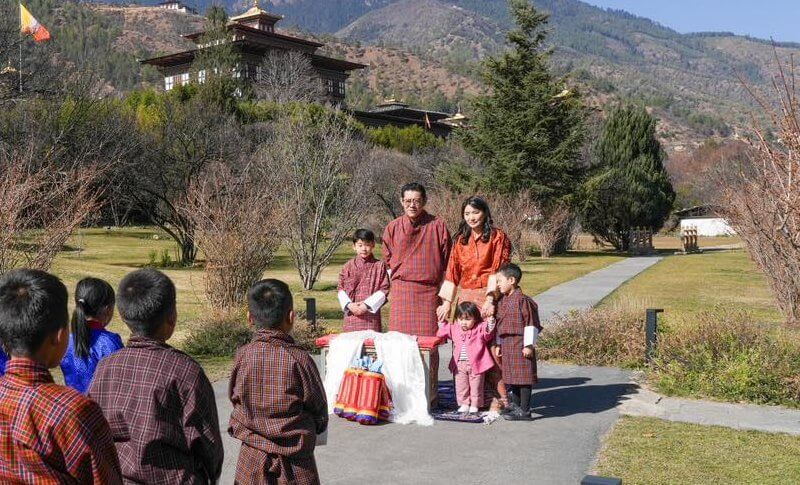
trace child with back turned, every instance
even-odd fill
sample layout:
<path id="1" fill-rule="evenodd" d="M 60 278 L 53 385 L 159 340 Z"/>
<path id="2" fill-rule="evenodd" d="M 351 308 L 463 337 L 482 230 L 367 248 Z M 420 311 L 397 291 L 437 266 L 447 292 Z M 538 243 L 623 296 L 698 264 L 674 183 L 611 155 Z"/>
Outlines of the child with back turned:
<path id="1" fill-rule="evenodd" d="M 366 330 L 373 330 L 378 332 L 382 330 L 380 309 L 386 301 L 389 290 L 389 277 L 386 264 L 374 258 L 375 237 L 372 231 L 365 229 L 358 229 L 353 238 L 353 249 L 356 253 L 355 257 L 348 261 L 343 267 L 340 275 L 338 289 L 338 298 L 344 314 L 343 332 Z"/>
<path id="2" fill-rule="evenodd" d="M 532 388 L 538 381 L 536 359 L 534 346 L 536 337 L 542 328 L 539 321 L 538 306 L 530 297 L 524 295 L 519 285 L 522 275 L 520 268 L 514 264 L 506 264 L 499 269 L 496 275 L 498 291 L 501 295 L 496 312 L 498 340 L 501 340 L 501 355 L 502 377 L 509 390 L 510 405 L 503 413 L 505 419 L 513 421 L 530 421 L 530 403 Z"/>
<path id="3" fill-rule="evenodd" d="M 442 322 L 436 336 L 449 338 L 453 343 L 453 356 L 450 363 L 450 369 L 455 377 L 455 390 L 460 413 L 475 414 L 483 404 L 484 384 L 485 373 L 495 365 L 488 346 L 494 337 L 495 320 L 491 318 L 484 322 L 481 316 L 480 310 L 472 301 L 460 302 L 455 311 L 455 323 Z"/>
<path id="4" fill-rule="evenodd" d="M 99 361 L 123 347 L 122 341 L 119 335 L 105 329 L 114 315 L 115 293 L 109 282 L 95 278 L 85 278 L 78 282 L 74 296 L 75 306 L 71 322 L 71 333 L 67 351 L 61 362 L 61 368 L 66 384 L 82 393 L 86 394 Z"/>
<path id="5" fill-rule="evenodd" d="M 294 326 L 293 298 L 286 283 L 269 278 L 253 285 L 248 292 L 248 321 L 257 329 L 252 341 L 237 351 L 230 381 L 229 396 L 233 406 L 229 429 L 231 436 L 242 441 L 236 472 L 236 484 L 319 484 L 319 478 L 314 456 L 317 435 L 325 431 L 328 423 L 327 403 L 319 373 L 309 354 L 295 342 L 289 334 Z"/>
<path id="6" fill-rule="evenodd" d="M 67 289 L 58 278 L 42 271 L 20 269 L 9 271 L 0 277 L 0 339 L 11 358 L 7 364 L 5 377 L 0 378 L 0 483 L 47 483 L 112 484 L 121 483 L 120 466 L 109 426 L 98 405 L 73 389 L 55 384 L 48 369 L 58 365 L 66 350 L 68 339 Z"/>
<path id="7" fill-rule="evenodd" d="M 189 356 L 165 343 L 174 333 L 177 318 L 175 285 L 167 276 L 157 270 L 145 269 L 127 274 L 120 283 L 116 298 L 119 314 L 132 333 L 127 346 L 99 362 L 88 395 L 98 403 L 109 421 L 121 461 L 123 475 L 126 482 L 154 484 L 215 483 L 221 474 L 223 452 L 213 388 L 200 365 Z"/>

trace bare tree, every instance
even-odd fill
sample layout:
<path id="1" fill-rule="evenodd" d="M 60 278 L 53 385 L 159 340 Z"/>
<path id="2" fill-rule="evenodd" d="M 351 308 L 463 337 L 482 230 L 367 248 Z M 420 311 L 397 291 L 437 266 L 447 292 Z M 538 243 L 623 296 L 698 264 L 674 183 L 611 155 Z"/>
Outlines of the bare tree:
<path id="1" fill-rule="evenodd" d="M 0 152 L 0 273 L 22 266 L 47 270 L 74 231 L 94 213 L 99 209 L 102 192 L 98 182 L 104 177 L 100 167 L 84 167 L 65 170 L 50 161 L 42 162 L 31 144 L 15 149 L 4 148 Z"/>
<path id="2" fill-rule="evenodd" d="M 313 67 L 308 55 L 298 51 L 289 51 L 274 49 L 269 51 L 258 68 L 253 86 L 257 98 L 282 104 L 295 101 L 304 102 L 318 102 L 325 96 L 325 90 L 320 78 Z"/>
<path id="3" fill-rule="evenodd" d="M 372 172 L 369 146 L 355 136 L 339 112 L 326 110 L 311 117 L 309 113 L 279 119 L 274 125 L 274 138 L 264 146 L 263 170 L 274 177 L 274 186 L 279 193 L 277 205 L 286 217 L 282 224 L 285 240 L 305 289 L 311 289 L 337 249 L 361 219 L 372 202 L 369 196 L 372 183 L 370 176 Z"/>
<path id="4" fill-rule="evenodd" d="M 560 203 L 549 209 L 545 209 L 540 206 L 535 212 L 537 215 L 533 217 L 530 226 L 530 236 L 534 243 L 539 247 L 542 258 L 548 258 L 552 255 L 557 244 L 562 240 L 569 239 L 573 220 L 572 214 L 566 204 Z"/>
<path id="5" fill-rule="evenodd" d="M 166 232 L 179 245 L 182 265 L 192 265 L 197 254 L 192 221 L 178 208 L 184 203 L 188 188 L 209 164 L 217 160 L 234 160 L 249 149 L 251 140 L 245 139 L 232 116 L 221 111 L 216 105 L 193 99 L 185 102 L 167 98 L 162 107 L 161 117 L 152 128 L 142 130 L 143 142 L 142 153 L 130 158 L 119 178 L 121 186 L 126 190 L 120 192 L 135 207 L 148 216 L 151 222 Z"/>
<path id="6" fill-rule="evenodd" d="M 445 221 L 447 227 L 451 234 L 455 234 L 464 218 L 461 208 L 462 205 L 467 198 L 475 194 L 462 193 L 443 187 L 435 187 L 428 195 L 427 210 L 438 217 Z M 494 209 L 489 200 L 490 206 Z"/>
<path id="7" fill-rule="evenodd" d="M 504 230 L 511 240 L 513 253 L 517 255 L 519 261 L 525 261 L 527 257 L 528 244 L 526 236 L 531 227 L 531 221 L 541 214 L 539 206 L 531 198 L 529 193 L 525 191 L 514 195 L 498 195 L 492 197 L 492 210 L 495 221 L 500 228 Z"/>
<path id="8" fill-rule="evenodd" d="M 778 60 L 778 77 L 773 83 L 775 91 L 771 100 L 754 93 L 777 138 L 775 142 L 771 142 L 766 130 L 753 120 L 755 140 L 752 144 L 753 152 L 751 157 L 744 157 L 719 177 L 721 190 L 722 214 L 743 239 L 752 258 L 765 274 L 776 296 L 778 305 L 788 322 L 797 324 L 800 320 L 800 179 L 800 105 L 793 61 L 788 69 Z"/>
<path id="9" fill-rule="evenodd" d="M 260 279 L 271 262 L 280 243 L 278 226 L 282 219 L 275 203 L 276 193 L 262 176 L 249 163 L 238 173 L 225 163 L 215 163 L 206 168 L 200 177 L 193 181 L 187 193 L 186 201 L 181 205 L 181 212 L 193 225 L 195 232 L 195 241 L 205 256 L 206 294 L 214 307 L 221 310 L 232 310 L 242 305 L 249 287 Z"/>

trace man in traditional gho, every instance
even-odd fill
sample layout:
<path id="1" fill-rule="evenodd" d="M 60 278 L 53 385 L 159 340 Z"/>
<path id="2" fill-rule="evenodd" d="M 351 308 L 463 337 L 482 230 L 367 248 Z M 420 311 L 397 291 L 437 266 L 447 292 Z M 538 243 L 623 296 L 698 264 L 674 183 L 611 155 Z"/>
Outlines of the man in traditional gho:
<path id="1" fill-rule="evenodd" d="M 420 336 L 435 336 L 438 329 L 436 310 L 440 303 L 439 292 L 446 268 L 451 247 L 451 238 L 444 221 L 424 211 L 427 200 L 425 187 L 417 183 L 410 183 L 403 186 L 400 191 L 404 214 L 388 224 L 383 233 L 382 243 L 383 257 L 390 270 L 391 297 L 389 330 Z M 432 386 L 435 386 L 438 369 L 438 350 L 433 350 L 431 356 Z"/>
<path id="2" fill-rule="evenodd" d="M 383 255 L 390 272 L 392 299 L 391 304 L 389 329 L 412 335 L 425 336 L 434 336 L 438 328 L 436 310 L 440 303 L 438 294 L 445 272 L 451 247 L 451 238 L 444 221 L 424 211 L 427 200 L 425 188 L 418 183 L 410 183 L 401 188 L 401 200 L 405 213 L 388 224 L 383 233 Z"/>

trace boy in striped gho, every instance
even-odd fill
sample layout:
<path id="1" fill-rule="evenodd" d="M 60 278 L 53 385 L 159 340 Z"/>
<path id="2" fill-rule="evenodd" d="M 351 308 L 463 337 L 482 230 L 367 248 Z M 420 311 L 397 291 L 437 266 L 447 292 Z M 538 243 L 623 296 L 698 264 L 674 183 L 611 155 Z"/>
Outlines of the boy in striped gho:
<path id="1" fill-rule="evenodd" d="M 367 330 L 381 332 L 382 328 L 380 309 L 385 304 L 389 290 L 389 278 L 386 264 L 374 258 L 375 237 L 372 231 L 365 229 L 358 229 L 353 238 L 353 248 L 357 255 L 345 264 L 340 275 L 338 289 L 338 298 L 344 314 L 343 332 Z"/>
<path id="2" fill-rule="evenodd" d="M 539 319 L 537 304 L 529 297 L 524 295 L 519 285 L 522 275 L 520 268 L 514 264 L 506 264 L 499 269 L 496 275 L 497 287 L 501 295 L 496 311 L 497 333 L 501 348 L 503 381 L 509 389 L 510 406 L 502 413 L 505 419 L 513 421 L 530 421 L 530 403 L 532 388 L 538 381 L 535 348 L 535 340 L 542 328 Z"/>
<path id="3" fill-rule="evenodd" d="M 237 465 L 235 481 L 238 485 L 273 484 L 315 485 L 320 483 L 314 456 L 317 435 L 325 432 L 328 422 L 327 402 L 319 373 L 309 354 L 289 336 L 294 324 L 293 298 L 285 282 L 267 278 L 255 284 L 248 290 L 248 320 L 256 329 L 253 340 L 237 351 L 230 380 L 229 395 L 233 408 L 230 419 L 229 434 L 242 442 Z"/>
<path id="4" fill-rule="evenodd" d="M 5 376 L 0 379 L 0 483 L 49 483 L 122 484 L 120 465 L 109 425 L 97 404 L 73 389 L 55 384 L 48 368 L 57 367 L 66 350 L 69 336 L 66 287 L 57 277 L 41 271 L 21 269 L 7 272 L 0 279 L 0 340 L 10 355 Z"/>

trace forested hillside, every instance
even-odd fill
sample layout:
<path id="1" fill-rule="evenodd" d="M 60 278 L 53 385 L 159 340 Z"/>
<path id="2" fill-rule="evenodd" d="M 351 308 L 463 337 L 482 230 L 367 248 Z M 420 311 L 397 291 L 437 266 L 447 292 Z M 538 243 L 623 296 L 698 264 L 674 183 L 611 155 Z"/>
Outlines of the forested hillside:
<path id="1" fill-rule="evenodd" d="M 749 82 L 757 89 L 766 89 L 774 71 L 773 48 L 768 42 L 724 33 L 683 35 L 649 20 L 618 11 L 603 10 L 576 0 L 533 0 L 539 8 L 551 14 L 549 40 L 554 52 L 553 61 L 559 73 L 568 74 L 587 96 L 591 105 L 600 106 L 617 99 L 632 99 L 646 104 L 660 120 L 659 133 L 668 148 L 678 151 L 697 144 L 709 136 L 733 137 L 747 125 L 753 104 L 741 81 Z M 510 24 L 505 0 L 272 0 L 261 5 L 286 17 L 279 26 L 326 41 L 328 53 L 371 65 L 351 79 L 348 100 L 355 107 L 365 107 L 391 95 L 432 109 L 454 109 L 459 105 L 468 106 L 468 97 L 480 87 L 480 60 L 505 48 L 504 33 Z M 50 0 L 31 0 L 27 6 L 55 35 L 51 45 L 44 47 L 25 43 L 26 63 L 39 62 L 38 50 L 49 49 L 57 51 L 61 60 L 97 73 L 107 82 L 109 92 L 122 92 L 158 78 L 152 70 L 142 69 L 135 59 L 188 47 L 179 35 L 202 28 L 202 17 L 140 6 L 122 7 Z M 16 3 L 2 4 L 2 36 L 16 37 Z M 248 0 L 225 0 L 229 12 L 238 13 L 252 5 Z M 800 52 L 799 45 L 781 44 L 776 47 L 781 57 Z M 16 50 L 0 54 L 15 63 Z M 185 2 L 202 10 L 208 2 Z"/>

